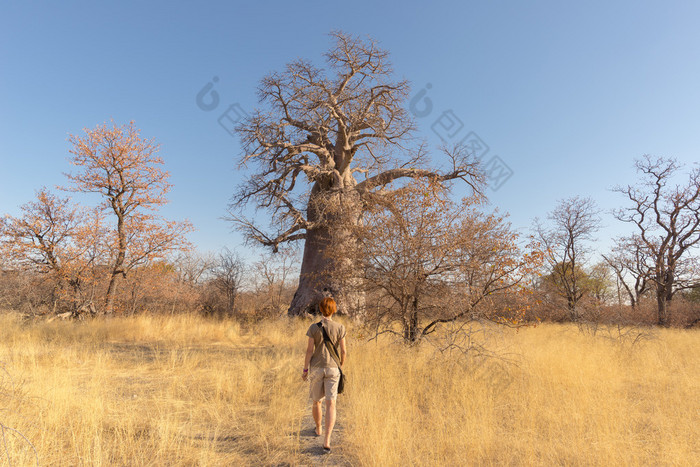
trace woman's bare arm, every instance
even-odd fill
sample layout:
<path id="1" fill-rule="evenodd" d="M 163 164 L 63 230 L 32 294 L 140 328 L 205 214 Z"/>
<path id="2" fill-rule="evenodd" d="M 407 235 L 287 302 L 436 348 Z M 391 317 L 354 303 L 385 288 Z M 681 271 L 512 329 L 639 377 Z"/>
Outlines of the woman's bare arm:
<path id="1" fill-rule="evenodd" d="M 313 338 L 309 337 L 308 340 L 306 354 L 305 356 L 304 369 L 303 379 L 306 380 L 310 363 L 314 350 L 315 346 Z"/>
<path id="2" fill-rule="evenodd" d="M 339 341 L 339 345 L 340 361 L 341 367 L 344 365 L 346 357 L 346 346 L 345 337 L 344 337 Z"/>

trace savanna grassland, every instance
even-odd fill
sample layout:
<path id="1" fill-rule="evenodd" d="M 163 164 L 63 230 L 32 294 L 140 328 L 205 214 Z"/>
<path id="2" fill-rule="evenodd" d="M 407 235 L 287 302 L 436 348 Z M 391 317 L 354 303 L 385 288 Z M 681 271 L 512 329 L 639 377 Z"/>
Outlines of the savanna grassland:
<path id="1" fill-rule="evenodd" d="M 349 323 L 349 351 L 347 369 L 351 381 L 347 393 L 339 396 L 339 416 L 343 437 L 323 463 L 361 465 L 698 465 L 700 454 L 700 331 L 668 329 L 646 330 L 641 339 L 618 339 L 616 333 L 585 333 L 570 325 L 547 324 L 518 330 L 504 329 L 472 336 L 497 356 L 486 358 L 464 357 L 461 352 L 441 353 L 430 345 L 407 348 L 386 337 L 370 342 L 361 329 Z M 0 459 L 12 465 L 306 465 L 320 461 L 303 448 L 308 421 L 307 389 L 299 376 L 303 362 L 304 332 L 311 321 L 282 319 L 245 326 L 233 321 L 214 321 L 190 315 L 129 317 L 81 322 L 22 323 L 15 314 L 0 314 Z"/>

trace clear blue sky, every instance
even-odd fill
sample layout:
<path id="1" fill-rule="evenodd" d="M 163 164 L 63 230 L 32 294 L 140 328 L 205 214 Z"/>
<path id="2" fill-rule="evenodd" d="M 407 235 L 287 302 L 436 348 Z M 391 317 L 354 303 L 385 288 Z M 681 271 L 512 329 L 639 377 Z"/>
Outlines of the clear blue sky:
<path id="1" fill-rule="evenodd" d="M 487 159 L 497 155 L 514 173 L 499 189 L 488 191 L 493 205 L 510 214 L 515 227 L 528 228 L 534 216 L 544 217 L 560 199 L 577 195 L 593 197 L 604 211 L 619 205 L 623 199 L 608 190 L 613 184 L 634 182 L 633 159 L 646 153 L 673 156 L 691 166 L 700 156 L 700 2 L 606 2 L 514 1 L 478 2 L 238 2 L 2 2 L 0 16 L 0 213 L 17 214 L 19 205 L 32 199 L 37 188 L 65 183 L 62 173 L 69 170 L 67 136 L 111 119 L 123 124 L 134 119 L 143 136 L 157 139 L 174 187 L 164 214 L 171 218 L 189 218 L 199 230 L 191 237 L 201 250 L 239 249 L 242 240 L 221 217 L 242 174 L 235 169 L 241 146 L 216 121 L 232 103 L 251 110 L 257 105 L 255 90 L 260 78 L 300 56 L 321 63 L 321 55 L 332 44 L 326 33 L 334 29 L 375 38 L 391 53 L 397 77 L 412 81 L 416 93 L 428 85 L 433 112 L 417 120 L 422 133 L 435 145 L 440 141 L 430 127 L 448 109 L 463 123 L 463 132 L 475 131 L 490 148 Z M 195 94 L 215 77 L 221 104 L 210 112 L 196 106 Z M 600 248 L 609 246 L 607 238 L 626 229 L 605 213 Z"/>

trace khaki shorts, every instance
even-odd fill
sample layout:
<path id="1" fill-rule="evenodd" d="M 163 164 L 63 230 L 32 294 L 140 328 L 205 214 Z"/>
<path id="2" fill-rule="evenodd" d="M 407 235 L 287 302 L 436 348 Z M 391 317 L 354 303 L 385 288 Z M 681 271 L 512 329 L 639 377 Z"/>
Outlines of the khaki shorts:
<path id="1" fill-rule="evenodd" d="M 326 400 L 335 400 L 337 397 L 338 386 L 340 377 L 340 370 L 337 368 L 311 368 L 309 377 L 310 383 L 310 396 L 313 401 L 320 401 L 325 397 Z"/>

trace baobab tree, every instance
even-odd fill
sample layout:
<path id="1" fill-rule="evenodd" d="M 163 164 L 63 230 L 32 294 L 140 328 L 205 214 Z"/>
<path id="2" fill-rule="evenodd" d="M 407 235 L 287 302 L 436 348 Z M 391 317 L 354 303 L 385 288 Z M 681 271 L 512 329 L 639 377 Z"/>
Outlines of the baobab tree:
<path id="1" fill-rule="evenodd" d="M 677 160 L 670 158 L 654 157 L 647 155 L 635 162 L 636 169 L 643 177 L 639 184 L 615 187 L 614 191 L 621 193 L 629 200 L 631 206 L 614 211 L 616 219 L 636 225 L 640 246 L 649 259 L 649 282 L 654 286 L 658 312 L 657 323 L 662 326 L 668 326 L 670 317 L 668 306 L 676 292 L 693 287 L 697 283 L 692 280 L 694 261 L 690 254 L 692 249 L 700 245 L 700 168 L 697 167 L 690 171 L 686 184 L 673 184 L 674 177 L 681 168 Z"/>
<path id="2" fill-rule="evenodd" d="M 370 39 L 364 40 L 334 31 L 335 46 L 325 55 L 328 69 L 322 69 L 305 60 L 292 61 L 283 72 L 275 72 L 263 78 L 259 87 L 261 107 L 238 127 L 243 146 L 242 166 L 254 166 L 256 171 L 234 196 L 230 209 L 230 218 L 253 241 L 277 250 L 282 243 L 305 241 L 298 288 L 288 312 L 291 316 L 309 312 L 324 294 L 334 295 L 342 312 L 352 313 L 362 308 L 363 292 L 333 273 L 339 265 L 329 251 L 343 249 L 352 242 L 351 227 L 358 223 L 365 209 L 390 190 L 393 182 L 412 179 L 429 179 L 438 184 L 461 179 L 478 192 L 479 178 L 475 163 L 466 152 L 457 148 L 445 151 L 449 166 L 441 170 L 431 168 L 425 148 L 413 140 L 414 124 L 403 105 L 410 91 L 409 82 L 393 80 L 387 52 Z M 248 202 L 272 214 L 269 228 L 260 225 L 244 214 L 243 208 Z"/>
<path id="3" fill-rule="evenodd" d="M 166 195 L 171 186 L 168 182 L 169 173 L 161 168 L 163 161 L 156 154 L 160 148 L 154 141 L 141 138 L 138 130 L 131 121 L 128 125 L 117 126 L 114 122 L 85 130 L 85 136 L 70 135 L 72 162 L 77 171 L 66 175 L 73 184 L 64 189 L 75 192 L 96 193 L 103 197 L 102 209 L 114 215 L 115 226 L 107 235 L 107 241 L 110 252 L 110 277 L 105 299 L 105 313 L 112 313 L 118 278 L 123 277 L 134 267 L 165 256 L 168 252 L 189 247 L 185 235 L 193 229 L 189 222 L 168 221 L 156 215 L 156 210 L 167 202 Z"/>

